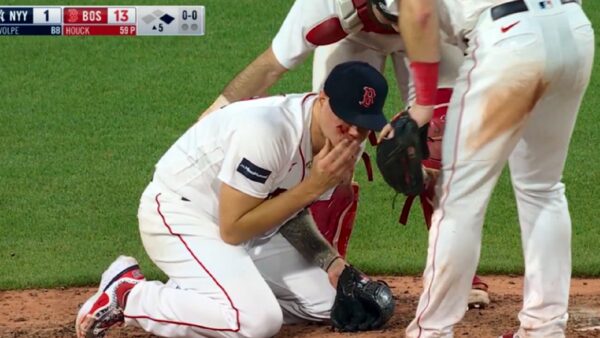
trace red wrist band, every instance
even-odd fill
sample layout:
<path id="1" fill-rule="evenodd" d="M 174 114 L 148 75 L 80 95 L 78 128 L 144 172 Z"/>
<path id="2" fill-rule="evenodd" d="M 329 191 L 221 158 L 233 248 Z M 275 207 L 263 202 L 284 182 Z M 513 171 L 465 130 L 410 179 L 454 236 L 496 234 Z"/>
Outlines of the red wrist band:
<path id="1" fill-rule="evenodd" d="M 431 106 L 436 104 L 436 97 L 438 80 L 439 62 L 430 63 L 428 62 L 411 62 L 410 67 L 412 71 L 413 81 L 415 89 L 416 99 L 416 104 L 427 106 Z"/>

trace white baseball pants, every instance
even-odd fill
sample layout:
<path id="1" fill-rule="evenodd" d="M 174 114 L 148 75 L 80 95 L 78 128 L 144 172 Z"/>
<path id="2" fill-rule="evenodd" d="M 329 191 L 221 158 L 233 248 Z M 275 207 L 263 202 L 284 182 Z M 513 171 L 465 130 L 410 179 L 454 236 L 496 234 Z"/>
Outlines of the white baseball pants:
<path id="1" fill-rule="evenodd" d="M 570 140 L 579 107 L 590 77 L 594 50 L 594 35 L 590 23 L 580 6 L 574 3 L 564 4 L 555 0 L 553 8 L 542 10 L 533 0 L 527 11 L 492 20 L 489 9 L 483 13 L 476 27 L 469 35 L 470 41 L 466 59 L 460 70 L 448 112 L 443 147 L 443 169 L 438 185 L 439 204 L 434 213 L 429 238 L 428 256 L 424 276 L 424 287 L 414 319 L 407 328 L 407 337 L 453 337 L 452 326 L 463 318 L 467 306 L 467 298 L 480 253 L 482 226 L 487 205 L 494 186 L 507 160 L 517 202 L 525 268 L 523 307 L 519 315 L 520 323 L 519 337 L 563 338 L 566 325 L 571 266 L 571 223 L 563 184 L 561 179 Z M 498 328 L 499 334 L 508 328 Z"/>
<path id="2" fill-rule="evenodd" d="M 170 279 L 166 285 L 158 281 L 143 282 L 135 286 L 129 296 L 124 312 L 127 325 L 137 326 L 156 335 L 167 337 L 269 337 L 276 334 L 284 321 L 289 322 L 302 320 L 321 321 L 328 319 L 335 295 L 335 290 L 330 284 L 326 273 L 319 268 L 311 265 L 279 234 L 267 239 L 251 241 L 244 246 L 230 246 L 221 240 L 218 227 L 215 220 L 198 211 L 193 201 L 183 201 L 182 197 L 153 182 L 146 189 L 142 196 L 138 213 L 142 242 L 150 258 Z"/>

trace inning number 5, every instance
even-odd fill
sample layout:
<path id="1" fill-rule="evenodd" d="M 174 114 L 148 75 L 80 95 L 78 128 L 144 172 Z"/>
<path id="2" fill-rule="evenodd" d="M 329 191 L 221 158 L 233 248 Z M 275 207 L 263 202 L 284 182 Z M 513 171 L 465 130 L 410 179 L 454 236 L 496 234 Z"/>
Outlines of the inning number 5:
<path id="1" fill-rule="evenodd" d="M 124 9 L 120 9 L 122 10 L 116 10 L 114 11 L 116 18 L 117 23 L 119 21 L 124 22 L 128 21 L 128 10 Z"/>

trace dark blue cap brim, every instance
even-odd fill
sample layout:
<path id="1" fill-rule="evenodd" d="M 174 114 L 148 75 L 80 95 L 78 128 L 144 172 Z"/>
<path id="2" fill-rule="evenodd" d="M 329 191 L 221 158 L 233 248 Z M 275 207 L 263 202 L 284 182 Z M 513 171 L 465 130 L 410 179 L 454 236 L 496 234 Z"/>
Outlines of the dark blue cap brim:
<path id="1" fill-rule="evenodd" d="M 351 113 L 346 115 L 336 112 L 336 108 L 334 103 L 330 101 L 330 104 L 334 114 L 348 124 L 355 125 L 362 128 L 376 131 L 380 131 L 388 122 L 383 113 L 377 114 L 371 114 Z"/>

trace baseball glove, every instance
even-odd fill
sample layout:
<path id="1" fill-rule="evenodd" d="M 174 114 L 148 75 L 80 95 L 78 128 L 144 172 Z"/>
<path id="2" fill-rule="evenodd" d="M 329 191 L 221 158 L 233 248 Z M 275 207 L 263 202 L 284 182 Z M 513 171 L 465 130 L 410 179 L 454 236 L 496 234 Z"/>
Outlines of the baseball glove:
<path id="1" fill-rule="evenodd" d="M 446 122 L 447 104 L 441 104 L 434 109 L 433 116 L 429 123 L 427 144 L 430 156 L 422 161 L 425 173 L 424 182 L 424 190 L 419 196 L 408 196 L 405 202 L 399 219 L 399 223 L 406 225 L 408 221 L 410 210 L 415 197 L 419 198 L 423 213 L 426 226 L 428 230 L 431 226 L 431 220 L 434 209 L 434 202 L 436 199 L 436 193 L 435 188 L 437 180 L 440 174 L 442 151 L 442 141 Z M 438 89 L 438 98 L 444 98 L 442 102 L 448 101 L 453 90 L 446 88 Z"/>
<path id="2" fill-rule="evenodd" d="M 418 125 L 409 115 L 407 111 L 403 111 L 391 124 L 394 129 L 394 133 L 393 137 L 383 140 L 377 147 L 377 165 L 386 183 L 393 188 L 399 193 L 409 196 L 419 195 L 424 190 L 423 170 L 421 161 L 429 156 L 427 144 L 427 125 L 419 129 Z"/>
<path id="3" fill-rule="evenodd" d="M 331 311 L 331 318 L 333 327 L 338 330 L 352 332 L 379 329 L 390 319 L 393 314 L 395 305 L 393 296 L 391 290 L 385 282 L 381 281 L 373 281 L 351 266 L 346 266 L 339 278 L 337 286 L 337 292 L 334 304 Z"/>

